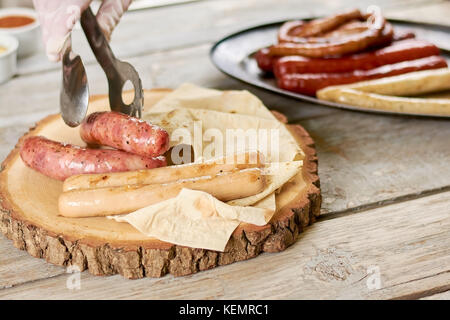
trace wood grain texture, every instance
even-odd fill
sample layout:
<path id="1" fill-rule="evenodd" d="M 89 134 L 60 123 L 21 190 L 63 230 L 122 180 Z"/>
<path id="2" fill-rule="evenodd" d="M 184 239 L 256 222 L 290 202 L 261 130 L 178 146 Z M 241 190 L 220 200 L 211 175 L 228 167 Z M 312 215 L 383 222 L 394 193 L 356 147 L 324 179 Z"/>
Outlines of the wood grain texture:
<path id="1" fill-rule="evenodd" d="M 447 1 L 440 1 L 432 4 L 432 2 L 409 6 L 405 6 L 400 10 L 389 10 L 386 15 L 388 18 L 403 19 L 408 19 L 414 21 L 432 23 L 437 23 L 445 25 L 450 25 L 450 21 L 447 19 L 440 19 L 440 17 L 450 17 L 450 3 Z"/>
<path id="2" fill-rule="evenodd" d="M 450 300 L 450 291 L 447 291 L 440 293 L 429 296 L 420 299 L 423 300 Z"/>
<path id="3" fill-rule="evenodd" d="M 0 246 L 0 289 L 6 288 L 28 282 L 52 277 L 58 275 L 63 274 L 65 270 L 57 266 L 47 263 L 43 260 L 31 258 L 28 253 L 14 247 L 11 241 L 6 239 L 2 234 L 0 238 L 1 245 Z"/>
<path id="4" fill-rule="evenodd" d="M 450 211 L 450 192 L 440 194 L 335 218 L 317 222 L 308 228 L 307 232 L 301 234 L 295 244 L 283 252 L 275 254 L 264 254 L 255 259 L 181 278 L 167 277 L 159 279 L 146 279 L 128 281 L 118 276 L 100 278 L 82 272 L 80 290 L 68 290 L 65 283 L 71 275 L 67 274 L 0 291 L 0 299 L 30 298 L 69 299 L 275 299 L 390 299 L 419 298 L 447 291 L 450 287 Z M 367 287 L 367 283 L 378 269 L 380 277 L 380 289 Z"/>
<path id="5" fill-rule="evenodd" d="M 450 147 L 449 142 L 450 128 L 448 120 L 411 118 L 413 117 L 385 116 L 352 112 L 340 112 L 323 117 L 299 121 L 310 133 L 316 142 L 319 157 L 321 161 L 321 178 L 324 197 L 322 213 L 334 213 L 369 206 L 374 206 L 403 197 L 413 198 L 423 193 L 448 189 L 450 185 L 450 170 L 448 170 L 448 161 L 450 157 Z"/>

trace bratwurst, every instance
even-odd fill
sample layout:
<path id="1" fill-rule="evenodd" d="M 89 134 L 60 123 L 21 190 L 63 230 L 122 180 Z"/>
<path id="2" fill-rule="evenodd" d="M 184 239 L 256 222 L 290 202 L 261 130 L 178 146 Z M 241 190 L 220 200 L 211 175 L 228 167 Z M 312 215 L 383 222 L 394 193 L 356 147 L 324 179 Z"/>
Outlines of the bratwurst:
<path id="1" fill-rule="evenodd" d="M 64 180 L 73 175 L 89 173 L 97 173 L 120 172 L 133 170 L 148 169 L 165 166 L 167 161 L 163 156 L 155 158 L 141 156 L 117 150 L 103 149 L 88 149 L 69 144 L 64 144 L 50 140 L 41 136 L 33 136 L 25 139 L 22 144 L 20 151 L 20 155 L 24 163 L 29 167 L 40 172 L 49 177 L 59 180 Z"/>
<path id="2" fill-rule="evenodd" d="M 82 123 L 80 129 L 81 138 L 88 144 L 101 145 L 112 147 L 121 150 L 146 157 L 155 157 L 161 155 L 169 149 L 169 134 L 159 126 L 153 125 L 148 122 L 117 112 L 96 112 L 89 115 Z"/>

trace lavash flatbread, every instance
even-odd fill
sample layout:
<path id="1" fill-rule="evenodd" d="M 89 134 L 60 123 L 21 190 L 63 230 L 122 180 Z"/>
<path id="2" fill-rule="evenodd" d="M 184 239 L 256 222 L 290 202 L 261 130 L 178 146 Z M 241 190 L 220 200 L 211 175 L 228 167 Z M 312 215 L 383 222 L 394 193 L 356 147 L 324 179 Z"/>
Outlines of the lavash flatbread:
<path id="1" fill-rule="evenodd" d="M 271 214 L 269 210 L 253 207 L 241 207 L 228 205 L 218 200 L 206 192 L 183 189 L 177 197 L 153 205 L 123 216 L 113 216 L 109 218 L 119 222 L 127 222 L 149 237 L 155 237 L 161 240 L 176 244 L 219 251 L 223 251 L 232 233 L 241 221 L 258 225 L 265 225 L 270 219 Z"/>
<path id="2" fill-rule="evenodd" d="M 261 225 L 268 223 L 277 209 L 276 191 L 292 178 L 301 170 L 304 154 L 292 135 L 287 129 L 262 103 L 259 99 L 246 91 L 221 91 L 203 88 L 189 84 L 185 84 L 169 94 L 152 107 L 143 111 L 143 119 L 165 128 L 171 134 L 171 147 L 181 144 L 191 145 L 194 151 L 194 162 L 201 162 L 230 154 L 255 150 L 244 144 L 244 149 L 223 147 L 222 153 L 210 152 L 217 142 L 214 135 L 225 137 L 226 142 L 227 129 L 242 130 L 237 132 L 238 137 L 255 130 L 258 137 L 261 131 L 267 133 L 266 145 L 261 148 L 260 139 L 256 149 L 262 153 L 267 163 L 263 171 L 266 175 L 267 185 L 263 191 L 256 195 L 223 203 L 206 193 L 185 189 L 175 198 L 141 209 L 127 215 L 111 217 L 112 219 L 129 223 L 147 235 L 172 243 L 194 247 L 223 251 L 233 230 L 241 223 Z M 198 208 L 194 208 L 194 204 L 202 202 L 209 209 L 210 216 L 204 218 Z M 277 133 L 274 140 L 270 141 L 273 137 L 271 130 Z M 189 136 L 186 141 L 181 138 L 185 135 Z"/>

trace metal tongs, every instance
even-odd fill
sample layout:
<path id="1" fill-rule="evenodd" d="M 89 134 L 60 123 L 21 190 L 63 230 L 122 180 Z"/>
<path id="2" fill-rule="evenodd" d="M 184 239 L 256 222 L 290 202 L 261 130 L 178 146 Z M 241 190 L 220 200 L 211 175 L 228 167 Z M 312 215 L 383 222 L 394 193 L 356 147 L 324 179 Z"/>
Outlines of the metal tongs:
<path id="1" fill-rule="evenodd" d="M 143 94 L 142 83 L 138 73 L 131 64 L 116 59 L 105 37 L 98 24 L 95 16 L 89 7 L 81 15 L 80 23 L 87 38 L 91 48 L 98 62 L 103 69 L 108 80 L 109 88 L 109 99 L 111 110 L 123 113 L 139 118 L 141 117 L 143 102 Z M 60 106 L 62 117 L 66 124 L 72 127 L 76 127 L 82 122 L 86 115 L 88 108 L 89 93 L 86 73 L 81 58 L 73 53 L 70 47 L 65 52 L 62 59 L 63 69 L 63 85 L 61 91 L 60 102 Z M 122 96 L 122 92 L 124 85 L 127 81 L 131 82 L 134 88 L 134 100 L 128 105 L 124 103 Z"/>

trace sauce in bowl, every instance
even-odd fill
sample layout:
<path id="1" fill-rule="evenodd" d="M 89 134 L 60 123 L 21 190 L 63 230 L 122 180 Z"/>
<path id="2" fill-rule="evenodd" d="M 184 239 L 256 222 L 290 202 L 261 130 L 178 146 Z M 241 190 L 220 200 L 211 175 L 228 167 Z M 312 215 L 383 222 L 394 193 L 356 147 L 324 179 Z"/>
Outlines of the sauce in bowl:
<path id="1" fill-rule="evenodd" d="M 5 52 L 8 50 L 4 47 L 0 46 L 0 55 Z"/>
<path id="2" fill-rule="evenodd" d="M 12 15 L 8 16 L 0 17 L 0 28 L 16 28 L 28 25 L 33 23 L 35 20 L 34 18 L 22 15 Z"/>

